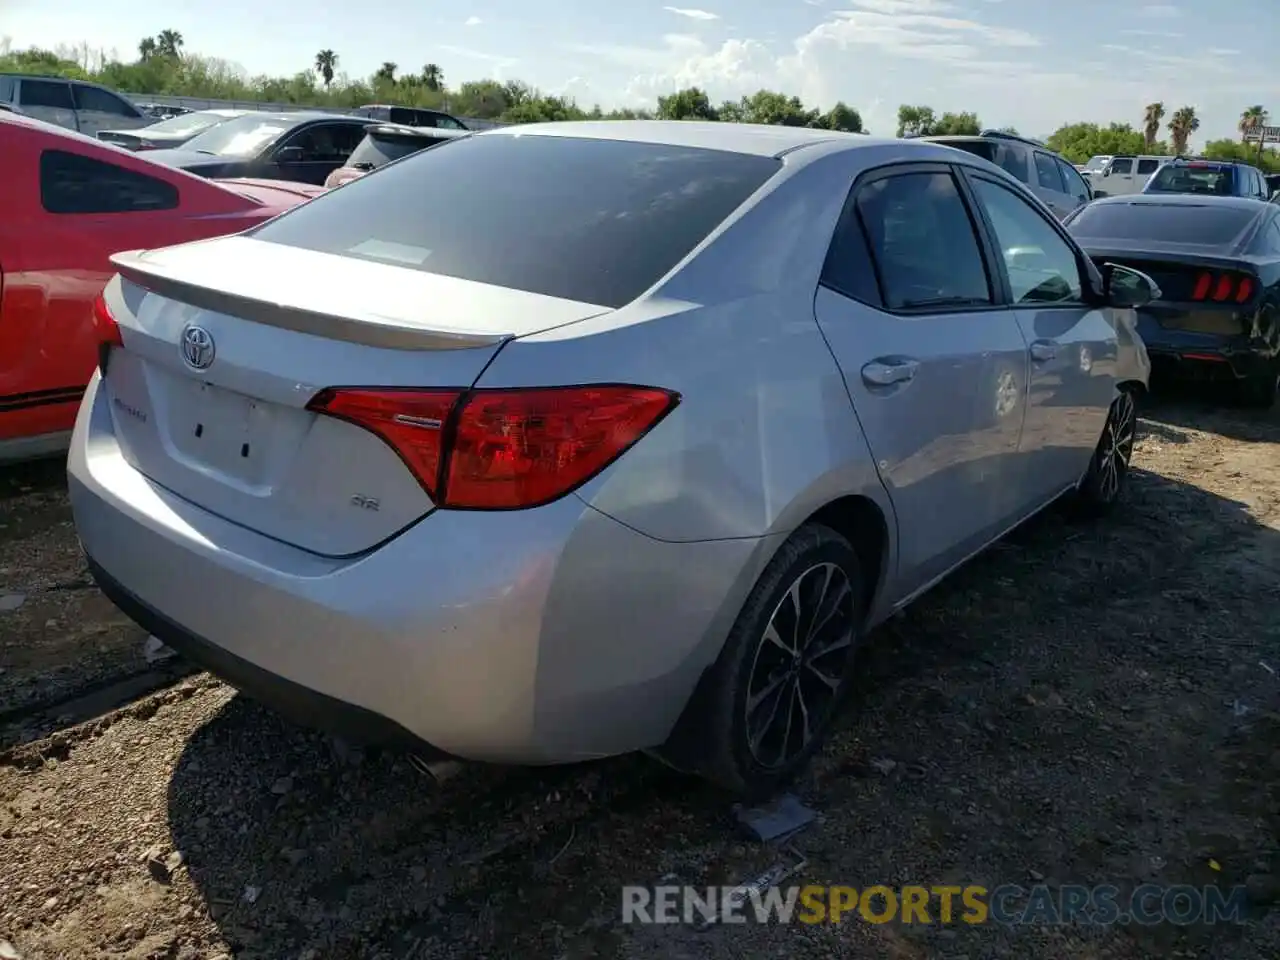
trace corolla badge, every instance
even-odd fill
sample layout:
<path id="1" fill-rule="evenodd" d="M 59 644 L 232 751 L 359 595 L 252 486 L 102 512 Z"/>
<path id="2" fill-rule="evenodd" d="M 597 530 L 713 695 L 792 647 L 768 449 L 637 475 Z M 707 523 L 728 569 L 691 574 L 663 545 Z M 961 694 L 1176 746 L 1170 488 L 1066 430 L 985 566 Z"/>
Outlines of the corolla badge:
<path id="1" fill-rule="evenodd" d="M 216 350 L 214 341 L 211 335 L 205 328 L 190 323 L 181 331 L 180 346 L 183 358 L 190 367 L 197 370 L 203 370 L 209 368 L 214 361 Z"/>

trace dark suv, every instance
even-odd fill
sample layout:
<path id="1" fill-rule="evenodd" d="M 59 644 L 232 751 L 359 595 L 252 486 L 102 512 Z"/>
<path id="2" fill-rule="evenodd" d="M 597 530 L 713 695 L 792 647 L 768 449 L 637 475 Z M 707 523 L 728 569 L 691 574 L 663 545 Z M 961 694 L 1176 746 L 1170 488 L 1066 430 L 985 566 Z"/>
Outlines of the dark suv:
<path id="1" fill-rule="evenodd" d="M 1238 162 L 1178 157 L 1165 164 L 1152 176 L 1143 189 L 1143 194 L 1193 194 L 1240 197 L 1267 200 L 1270 196 L 1263 173 L 1254 166 Z"/>
<path id="2" fill-rule="evenodd" d="M 957 148 L 986 159 L 1002 168 L 1028 187 L 1061 219 L 1092 199 L 1092 192 L 1086 181 L 1069 162 L 1039 141 L 993 130 L 987 130 L 978 135 L 948 135 L 928 136 L 921 139 Z"/>

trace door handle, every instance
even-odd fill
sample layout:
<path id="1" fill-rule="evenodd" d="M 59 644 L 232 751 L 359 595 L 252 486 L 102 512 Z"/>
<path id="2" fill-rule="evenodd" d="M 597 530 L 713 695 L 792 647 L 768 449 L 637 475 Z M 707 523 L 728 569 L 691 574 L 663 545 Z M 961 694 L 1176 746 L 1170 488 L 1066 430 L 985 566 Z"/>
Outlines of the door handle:
<path id="1" fill-rule="evenodd" d="M 906 359 L 890 361 L 873 361 L 866 364 L 861 371 L 863 380 L 870 385 L 885 386 L 912 380 L 915 376 L 919 367 L 919 361 Z"/>
<path id="2" fill-rule="evenodd" d="M 1055 358 L 1057 354 L 1057 345 L 1051 341 L 1040 340 L 1030 344 L 1030 354 L 1033 360 L 1042 362 L 1051 360 Z"/>

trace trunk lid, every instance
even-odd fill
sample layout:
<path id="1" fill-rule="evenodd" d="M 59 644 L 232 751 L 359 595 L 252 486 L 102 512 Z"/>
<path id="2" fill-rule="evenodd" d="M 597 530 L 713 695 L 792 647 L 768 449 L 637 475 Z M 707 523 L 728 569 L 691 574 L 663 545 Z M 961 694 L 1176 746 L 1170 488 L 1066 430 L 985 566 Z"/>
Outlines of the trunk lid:
<path id="1" fill-rule="evenodd" d="M 124 346 L 111 351 L 104 380 L 118 443 L 127 462 L 154 482 L 213 513 L 278 540 L 325 556 L 348 556 L 368 550 L 414 523 L 434 507 L 429 497 L 396 453 L 372 433 L 346 422 L 308 412 L 306 403 L 326 386 L 469 387 L 509 338 L 599 314 L 603 308 L 388 265 L 233 236 L 112 258 L 121 275 L 106 288 L 107 304 L 120 326 Z M 197 327 L 205 350 L 184 351 L 184 334 Z"/>

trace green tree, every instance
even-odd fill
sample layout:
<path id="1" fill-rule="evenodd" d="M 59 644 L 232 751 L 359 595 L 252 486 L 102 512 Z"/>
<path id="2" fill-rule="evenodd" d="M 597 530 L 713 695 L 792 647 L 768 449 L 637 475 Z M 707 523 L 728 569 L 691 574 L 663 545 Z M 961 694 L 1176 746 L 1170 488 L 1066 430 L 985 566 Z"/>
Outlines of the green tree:
<path id="1" fill-rule="evenodd" d="M 695 120 L 714 121 L 719 119 L 718 111 L 713 107 L 705 91 L 696 87 L 690 87 L 665 96 L 659 96 L 656 114 L 658 119 L 671 120 Z"/>
<path id="2" fill-rule="evenodd" d="M 1269 118 L 1269 113 L 1261 104 L 1247 107 L 1242 113 L 1238 125 L 1241 136 L 1242 142 L 1246 141 L 1248 133 L 1256 127 L 1265 126 Z"/>
<path id="3" fill-rule="evenodd" d="M 1161 124 L 1165 115 L 1165 107 L 1163 102 L 1154 102 L 1144 107 L 1144 121 L 1143 125 L 1144 141 L 1144 148 L 1149 155 L 1155 148 Z"/>
<path id="4" fill-rule="evenodd" d="M 184 38 L 178 30 L 166 29 L 155 38 L 156 50 L 158 55 L 174 61 L 179 58 L 184 44 Z"/>
<path id="5" fill-rule="evenodd" d="M 1170 132 L 1172 149 L 1175 156 L 1180 156 L 1186 153 L 1191 134 L 1199 129 L 1200 123 L 1193 106 L 1185 106 L 1178 109 L 1173 115 L 1168 127 Z"/>
<path id="6" fill-rule="evenodd" d="M 375 74 L 375 80 L 389 84 L 393 84 L 397 81 L 395 75 L 398 69 L 398 63 L 387 61 L 382 64 Z"/>
<path id="7" fill-rule="evenodd" d="M 1074 163 L 1084 163 L 1094 155 L 1137 154 L 1145 152 L 1165 152 L 1159 143 L 1152 151 L 1147 151 L 1145 135 L 1133 129 L 1131 125 L 1113 123 L 1104 128 L 1092 123 L 1078 123 L 1062 126 L 1045 141 L 1048 146 Z"/>
<path id="8" fill-rule="evenodd" d="M 897 137 L 930 135 L 936 122 L 933 108 L 927 106 L 913 106 L 904 104 L 898 108 L 898 120 Z"/>
<path id="9" fill-rule="evenodd" d="M 858 111 L 839 100 L 829 111 L 822 115 L 818 125 L 828 129 L 856 133 L 864 132 L 862 119 Z"/>
<path id="10" fill-rule="evenodd" d="M 434 92 L 441 91 L 443 84 L 443 70 L 436 64 L 432 63 L 428 63 L 423 67 L 422 74 L 422 80 L 425 86 L 430 90 Z"/>
<path id="11" fill-rule="evenodd" d="M 977 115 L 971 112 L 953 113 L 947 112 L 935 121 L 927 133 L 939 135 L 977 135 L 982 131 Z"/>
<path id="12" fill-rule="evenodd" d="M 325 49 L 318 52 L 315 59 L 315 69 L 321 76 L 327 90 L 333 81 L 338 60 L 338 56 L 332 49 Z"/>
<path id="13" fill-rule="evenodd" d="M 157 51 L 157 44 L 155 38 L 151 37 L 145 37 L 139 43 L 138 47 L 140 58 L 145 61 L 150 59 L 156 55 Z"/>

